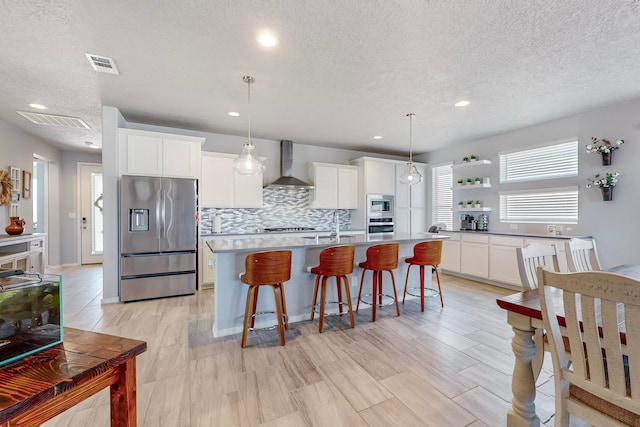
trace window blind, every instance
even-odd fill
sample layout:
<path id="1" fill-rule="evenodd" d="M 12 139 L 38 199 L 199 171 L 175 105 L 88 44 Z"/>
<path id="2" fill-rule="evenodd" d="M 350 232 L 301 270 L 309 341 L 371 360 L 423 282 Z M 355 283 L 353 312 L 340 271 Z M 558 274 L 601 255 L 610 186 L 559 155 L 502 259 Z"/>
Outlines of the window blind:
<path id="1" fill-rule="evenodd" d="M 500 192 L 500 222 L 532 223 L 573 224 L 578 223 L 578 186 L 573 187 L 553 188 L 507 192 Z"/>
<path id="2" fill-rule="evenodd" d="M 446 224 L 446 230 L 453 230 L 453 199 L 452 184 L 453 178 L 452 163 L 432 167 L 432 217 L 434 224 L 442 223 Z"/>
<path id="3" fill-rule="evenodd" d="M 500 154 L 500 183 L 518 182 L 565 177 L 578 175 L 578 140 L 520 151 Z"/>

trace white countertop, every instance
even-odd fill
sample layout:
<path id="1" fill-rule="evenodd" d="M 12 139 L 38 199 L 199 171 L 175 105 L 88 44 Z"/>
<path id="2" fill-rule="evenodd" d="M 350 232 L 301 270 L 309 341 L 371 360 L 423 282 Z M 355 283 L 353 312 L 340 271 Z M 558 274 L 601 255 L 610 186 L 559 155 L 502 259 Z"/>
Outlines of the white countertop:
<path id="1" fill-rule="evenodd" d="M 441 230 L 440 233 L 453 233 L 472 234 L 495 235 L 521 237 L 543 238 L 558 239 L 567 239 L 567 240 L 575 238 L 584 239 L 589 239 L 593 236 L 569 235 L 555 235 L 545 234 L 525 233 L 503 232 L 480 231 L 464 230 L 453 231 L 445 230 Z"/>
<path id="2" fill-rule="evenodd" d="M 270 237 L 265 237 L 263 233 L 259 237 L 249 238 L 235 239 L 231 237 L 227 239 L 212 239 L 206 240 L 206 243 L 214 253 L 259 250 L 267 250 L 299 248 L 319 248 L 342 244 L 365 245 L 370 244 L 387 243 L 407 241 L 424 241 L 450 238 L 445 234 L 420 233 L 410 234 L 404 234 L 398 233 L 387 235 L 376 235 L 360 234 L 352 235 L 345 231 L 341 236 L 340 240 L 326 238 L 319 238 L 317 242 L 314 238 L 310 238 L 295 236 L 289 237 L 281 235 Z"/>

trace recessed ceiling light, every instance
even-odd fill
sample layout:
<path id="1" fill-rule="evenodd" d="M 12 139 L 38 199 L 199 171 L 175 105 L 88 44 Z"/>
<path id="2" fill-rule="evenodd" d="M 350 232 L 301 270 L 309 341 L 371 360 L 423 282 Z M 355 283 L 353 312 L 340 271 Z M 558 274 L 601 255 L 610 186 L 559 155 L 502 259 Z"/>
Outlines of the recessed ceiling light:
<path id="1" fill-rule="evenodd" d="M 101 148 L 98 146 L 94 143 L 90 141 L 85 141 L 85 144 L 90 148 L 97 149 Z"/>
<path id="2" fill-rule="evenodd" d="M 237 112 L 232 111 L 228 113 L 229 116 L 236 117 L 240 116 L 241 115 Z"/>
<path id="3" fill-rule="evenodd" d="M 464 107 L 469 105 L 471 103 L 467 100 L 463 100 L 453 104 L 457 107 Z"/>
<path id="4" fill-rule="evenodd" d="M 278 42 L 278 41 L 273 35 L 269 34 L 263 34 L 258 37 L 258 39 L 259 43 L 264 46 L 270 47 L 275 46 Z"/>
<path id="5" fill-rule="evenodd" d="M 372 138 L 378 140 L 382 139 L 382 136 L 375 136 Z"/>
<path id="6" fill-rule="evenodd" d="M 47 109 L 47 107 L 43 105 L 35 103 L 30 103 L 29 106 L 36 109 Z"/>

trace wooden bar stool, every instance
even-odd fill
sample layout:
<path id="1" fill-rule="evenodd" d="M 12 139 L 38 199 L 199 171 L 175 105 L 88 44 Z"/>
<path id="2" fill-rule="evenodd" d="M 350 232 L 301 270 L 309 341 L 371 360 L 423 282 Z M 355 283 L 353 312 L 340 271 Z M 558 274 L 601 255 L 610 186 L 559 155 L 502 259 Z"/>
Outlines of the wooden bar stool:
<path id="1" fill-rule="evenodd" d="M 436 240 L 418 243 L 414 247 L 414 256 L 404 260 L 408 264 L 403 297 L 403 305 L 407 293 L 412 296 L 420 297 L 421 301 L 421 311 L 424 312 L 424 297 L 431 297 L 440 296 L 441 306 L 444 307 L 439 276 L 438 268 L 441 261 L 442 245 L 442 240 Z M 408 289 L 419 289 L 421 294 L 417 295 L 407 291 L 408 281 L 410 270 L 415 264 L 420 267 L 420 287 L 413 287 Z M 437 292 L 434 288 L 425 288 L 430 294 L 425 296 L 424 271 L 426 266 L 435 270 L 438 286 Z"/>
<path id="2" fill-rule="evenodd" d="M 283 284 L 290 279 L 291 269 L 291 260 L 292 252 L 288 250 L 280 250 L 252 253 L 247 256 L 245 262 L 245 272 L 240 275 L 241 281 L 249 286 L 245 313 L 241 348 L 246 347 L 247 335 L 249 330 L 254 330 L 255 318 L 258 315 L 275 313 L 281 346 L 285 345 L 284 329 L 288 329 L 288 321 L 286 311 L 286 305 Z M 275 304 L 275 312 L 256 312 L 259 290 L 260 286 L 271 286 L 274 292 Z"/>
<path id="3" fill-rule="evenodd" d="M 363 269 L 360 285 L 356 310 L 358 311 L 361 298 L 364 279 L 367 270 L 372 270 L 373 275 L 372 280 L 372 300 L 370 305 L 372 305 L 372 321 L 376 321 L 376 313 L 377 307 L 383 306 L 383 297 L 392 299 L 395 303 L 397 313 L 398 317 L 400 314 L 394 274 L 392 270 L 398 268 L 398 259 L 399 243 L 389 243 L 376 245 L 369 247 L 366 252 L 366 261 L 359 263 L 359 267 Z M 382 293 L 383 279 L 383 271 L 387 271 L 391 275 L 394 296 L 386 295 Z M 370 304 L 363 300 L 362 303 Z"/>
<path id="4" fill-rule="evenodd" d="M 347 276 L 353 272 L 355 246 L 350 245 L 328 247 L 322 250 L 319 256 L 320 265 L 312 268 L 308 271 L 316 275 L 313 300 L 311 311 L 310 320 L 314 320 L 319 285 L 321 282 L 321 298 L 319 306 L 319 332 L 322 333 L 324 325 L 325 309 L 327 303 L 334 304 L 338 304 L 339 313 L 341 317 L 343 313 L 343 305 L 346 305 L 350 318 L 351 328 L 354 328 L 354 319 L 350 294 L 349 281 Z M 338 301 L 326 301 L 327 288 L 326 284 L 329 277 L 335 277 L 336 281 Z M 347 302 L 343 302 L 341 284 L 344 283 L 345 291 Z"/>

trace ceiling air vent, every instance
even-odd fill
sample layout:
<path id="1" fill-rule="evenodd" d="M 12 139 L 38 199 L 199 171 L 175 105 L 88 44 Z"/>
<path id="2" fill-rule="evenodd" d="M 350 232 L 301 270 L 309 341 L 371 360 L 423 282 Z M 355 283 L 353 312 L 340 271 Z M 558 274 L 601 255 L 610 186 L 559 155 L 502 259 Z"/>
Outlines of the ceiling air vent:
<path id="1" fill-rule="evenodd" d="M 119 75 L 117 68 L 114 61 L 110 58 L 92 54 L 87 53 L 85 54 L 92 67 L 95 71 L 105 73 Z"/>
<path id="2" fill-rule="evenodd" d="M 89 125 L 81 119 L 76 117 L 53 115 L 33 112 L 17 111 L 17 113 L 34 123 L 43 125 L 47 125 L 79 129 L 90 129 Z"/>

